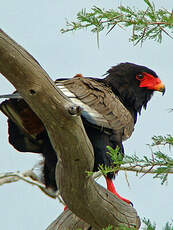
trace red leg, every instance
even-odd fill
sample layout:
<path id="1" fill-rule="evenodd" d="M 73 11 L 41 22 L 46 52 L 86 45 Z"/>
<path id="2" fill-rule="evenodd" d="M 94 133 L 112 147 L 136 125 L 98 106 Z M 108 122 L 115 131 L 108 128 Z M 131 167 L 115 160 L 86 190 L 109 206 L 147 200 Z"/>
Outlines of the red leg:
<path id="1" fill-rule="evenodd" d="M 69 208 L 68 207 L 66 204 L 64 207 L 64 211 L 65 211 Z"/>
<path id="2" fill-rule="evenodd" d="M 118 198 L 129 204 L 132 204 L 133 206 L 132 202 L 127 199 L 124 198 L 120 196 L 117 192 L 111 179 L 110 179 L 105 176 L 105 177 L 107 184 L 107 189 L 117 196 Z"/>

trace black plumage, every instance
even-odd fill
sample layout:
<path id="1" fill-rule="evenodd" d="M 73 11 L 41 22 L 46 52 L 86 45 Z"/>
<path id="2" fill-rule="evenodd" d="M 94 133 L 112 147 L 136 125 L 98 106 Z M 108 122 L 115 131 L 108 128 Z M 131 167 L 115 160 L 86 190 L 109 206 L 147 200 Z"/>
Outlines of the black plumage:
<path id="1" fill-rule="evenodd" d="M 133 64 L 134 63 L 121 63 L 107 71 L 105 79 L 89 78 L 85 78 L 80 75 L 76 75 L 74 78 L 68 79 L 59 79 L 54 82 L 73 102 L 82 106 L 84 110 L 81 116 L 86 132 L 93 146 L 95 159 L 93 171 L 97 171 L 99 164 L 110 166 L 113 164 L 111 157 L 106 153 L 107 151 L 106 146 L 108 145 L 114 148 L 119 147 L 122 154 L 124 154 L 124 150 L 122 142 L 130 137 L 133 131 L 137 118 L 137 114 L 141 112 L 142 107 L 146 108 L 148 102 L 152 96 L 155 90 L 164 92 L 164 86 L 158 77 L 156 73 L 146 67 Z M 16 149 L 21 152 L 30 152 L 41 153 L 44 158 L 44 167 L 43 172 L 46 186 L 57 190 L 55 179 L 55 168 L 58 159 L 49 139 L 48 135 L 43 124 L 23 99 L 17 96 L 16 100 L 14 94 L 12 98 L 1 103 L 0 108 L 3 113 L 8 117 L 9 137 L 9 141 L 13 146 Z M 106 176 L 111 179 L 114 177 L 114 173 L 110 173 Z"/>

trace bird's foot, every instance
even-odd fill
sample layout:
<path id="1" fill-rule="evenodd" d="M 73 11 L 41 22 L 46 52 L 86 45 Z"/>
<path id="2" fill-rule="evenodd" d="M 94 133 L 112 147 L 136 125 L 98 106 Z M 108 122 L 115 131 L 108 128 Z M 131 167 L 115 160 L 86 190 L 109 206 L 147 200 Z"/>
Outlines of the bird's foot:
<path id="1" fill-rule="evenodd" d="M 133 207 L 133 203 L 129 200 L 120 196 L 117 192 L 111 179 L 110 179 L 106 177 L 105 176 L 107 184 L 107 189 L 115 195 L 120 199 L 125 202 L 132 205 Z"/>

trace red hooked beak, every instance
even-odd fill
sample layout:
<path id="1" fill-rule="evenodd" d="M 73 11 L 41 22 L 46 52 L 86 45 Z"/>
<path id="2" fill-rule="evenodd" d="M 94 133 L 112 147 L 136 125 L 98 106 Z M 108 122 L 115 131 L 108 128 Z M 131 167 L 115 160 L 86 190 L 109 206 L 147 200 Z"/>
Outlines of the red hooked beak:
<path id="1" fill-rule="evenodd" d="M 159 78 L 157 78 L 150 74 L 144 72 L 143 74 L 143 78 L 139 78 L 138 76 L 136 77 L 140 82 L 139 88 L 140 87 L 145 87 L 150 90 L 162 92 L 162 95 L 164 95 L 165 91 L 165 86 Z"/>

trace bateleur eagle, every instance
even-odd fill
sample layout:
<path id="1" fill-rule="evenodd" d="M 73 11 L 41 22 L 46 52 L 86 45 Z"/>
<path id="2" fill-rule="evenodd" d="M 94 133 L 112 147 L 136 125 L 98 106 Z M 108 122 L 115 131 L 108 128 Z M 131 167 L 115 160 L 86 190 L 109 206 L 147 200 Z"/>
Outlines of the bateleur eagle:
<path id="1" fill-rule="evenodd" d="M 55 81 L 56 86 L 68 97 L 76 104 L 83 108 L 81 116 L 86 132 L 93 146 L 95 159 L 93 171 L 97 171 L 100 165 L 109 166 L 113 166 L 113 161 L 107 153 L 106 145 L 114 148 L 119 147 L 121 152 L 124 156 L 124 150 L 122 142 L 130 137 L 134 129 L 134 126 L 137 120 L 137 115 L 141 113 L 142 106 L 145 110 L 148 102 L 151 98 L 154 91 L 165 92 L 165 87 L 155 72 L 144 66 L 137 65 L 132 63 L 122 63 L 113 67 L 107 71 L 105 78 L 102 79 L 85 77 L 79 74 L 70 79 L 59 79 Z M 58 160 L 55 152 L 51 144 L 46 130 L 42 122 L 18 93 L 13 93 L 15 94 L 0 96 L 10 98 L 10 99 L 3 101 L 0 106 L 0 109 L 8 118 L 9 143 L 16 149 L 21 152 L 28 152 L 41 153 L 44 158 L 44 167 L 43 169 L 44 181 L 47 187 L 57 190 L 55 178 L 55 168 Z M 131 202 L 118 195 L 112 183 L 115 173 L 108 173 L 106 177 L 107 184 L 107 188 L 120 198 L 128 203 Z"/>

